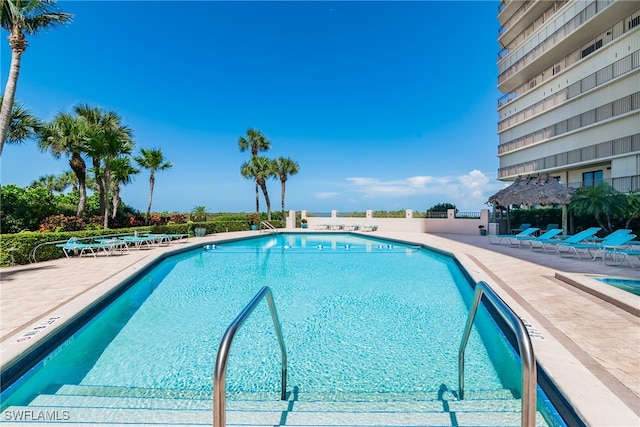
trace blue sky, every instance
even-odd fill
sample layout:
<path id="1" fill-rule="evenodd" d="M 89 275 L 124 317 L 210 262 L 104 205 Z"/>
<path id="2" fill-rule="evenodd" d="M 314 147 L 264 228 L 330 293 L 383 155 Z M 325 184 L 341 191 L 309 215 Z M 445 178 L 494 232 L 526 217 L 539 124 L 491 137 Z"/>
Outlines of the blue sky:
<path id="1" fill-rule="evenodd" d="M 484 209 L 487 198 L 505 185 L 496 180 L 497 124 L 497 1 L 324 2 L 104 1 L 59 1 L 60 10 L 75 14 L 73 22 L 29 38 L 29 46 L 23 56 L 16 98 L 40 119 L 48 120 L 82 102 L 117 112 L 134 132 L 136 148 L 160 148 L 174 168 L 157 173 L 152 211 L 185 212 L 202 205 L 210 212 L 249 212 L 255 209 L 254 184 L 240 176 L 240 166 L 251 155 L 239 151 L 237 141 L 250 128 L 259 128 L 272 142 L 267 158 L 290 157 L 299 163 L 300 172 L 287 180 L 286 208 L 313 212 L 415 209 L 423 211 L 438 203 L 452 203 L 465 212 Z M 2 156 L 1 183 L 25 186 L 45 174 L 59 174 L 69 169 L 67 159 L 56 160 L 32 143 L 5 146 Z M 148 172 L 143 170 L 122 192 L 124 203 L 145 212 L 149 195 Z M 0 41 L 1 83 L 4 88 L 11 58 L 5 30 Z M 272 210 L 279 210 L 281 197 L 279 179 L 267 182 Z M 261 211 L 267 210 L 261 195 Z"/>

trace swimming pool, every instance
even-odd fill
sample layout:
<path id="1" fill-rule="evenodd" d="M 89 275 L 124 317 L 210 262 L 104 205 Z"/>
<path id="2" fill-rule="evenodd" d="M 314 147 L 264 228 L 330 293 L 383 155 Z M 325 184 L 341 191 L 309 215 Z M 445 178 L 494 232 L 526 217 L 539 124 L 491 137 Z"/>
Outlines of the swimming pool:
<path id="1" fill-rule="evenodd" d="M 603 277 L 596 277 L 595 279 L 599 281 L 608 285 L 613 286 L 633 294 L 640 296 L 640 280 L 628 279 L 619 278 Z"/>
<path id="2" fill-rule="evenodd" d="M 457 352 L 472 296 L 471 284 L 452 258 L 414 246 L 347 235 L 314 234 L 277 235 L 219 244 L 173 256 L 149 271 L 116 301 L 41 362 L 39 367 L 3 396 L 3 408 L 9 405 L 27 405 L 34 397 L 62 384 L 152 390 L 188 390 L 210 392 L 216 348 L 227 326 L 261 287 L 268 286 L 273 290 L 289 354 L 289 386 L 298 390 L 300 399 L 337 400 L 355 396 L 360 400 L 415 400 L 443 389 L 457 389 Z M 256 399 L 278 395 L 280 355 L 265 305 L 255 312 L 235 340 L 226 381 L 229 399 Z M 467 351 L 467 389 L 481 391 L 518 390 L 520 370 L 516 354 L 484 309 L 479 314 Z"/>

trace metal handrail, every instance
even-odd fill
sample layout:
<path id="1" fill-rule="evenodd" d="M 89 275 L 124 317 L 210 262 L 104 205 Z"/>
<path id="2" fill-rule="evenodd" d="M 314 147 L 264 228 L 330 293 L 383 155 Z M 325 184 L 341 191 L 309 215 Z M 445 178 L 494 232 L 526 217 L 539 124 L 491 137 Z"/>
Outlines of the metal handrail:
<path id="1" fill-rule="evenodd" d="M 493 305 L 515 333 L 522 362 L 522 410 L 521 427 L 535 427 L 536 415 L 536 394 L 537 376 L 536 361 L 530 337 L 523 322 L 503 300 L 491 289 L 487 283 L 481 281 L 476 284 L 473 303 L 469 315 L 459 351 L 458 380 L 460 401 L 464 399 L 464 353 L 483 292 L 487 297 L 489 302 Z"/>
<path id="2" fill-rule="evenodd" d="M 278 232 L 277 228 L 270 223 L 266 221 L 262 221 L 260 224 L 261 228 L 261 230 L 263 226 L 266 231 L 268 229 L 276 234 Z"/>
<path id="3" fill-rule="evenodd" d="M 274 324 L 282 355 L 281 400 L 286 400 L 287 366 L 287 354 L 281 327 L 276 310 L 272 293 L 269 287 L 263 287 L 254 297 L 230 325 L 226 331 L 222 339 L 218 350 L 214 372 L 213 391 L 213 427 L 224 427 L 226 422 L 226 372 L 227 362 L 233 339 L 237 331 L 253 311 L 261 300 L 266 297 Z"/>

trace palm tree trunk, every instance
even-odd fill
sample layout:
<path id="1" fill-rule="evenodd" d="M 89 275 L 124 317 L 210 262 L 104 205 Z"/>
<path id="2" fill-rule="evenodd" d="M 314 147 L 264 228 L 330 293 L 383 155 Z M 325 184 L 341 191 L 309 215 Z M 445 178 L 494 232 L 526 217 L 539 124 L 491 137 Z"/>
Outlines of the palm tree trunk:
<path id="1" fill-rule="evenodd" d="M 111 217 L 113 219 L 115 219 L 119 205 L 120 198 L 119 195 L 120 188 L 118 183 L 116 182 L 114 183 L 112 201 L 113 209 Z"/>
<path id="2" fill-rule="evenodd" d="M 614 229 L 614 227 L 612 223 L 612 217 L 608 212 L 606 215 L 608 230 L 609 231 L 613 231 Z"/>
<path id="3" fill-rule="evenodd" d="M 109 210 L 109 197 L 111 177 L 111 172 L 109 162 L 105 161 L 104 181 L 105 195 L 105 202 L 103 216 L 103 228 L 106 229 L 108 228 Z"/>
<path id="4" fill-rule="evenodd" d="M 85 207 L 86 201 L 86 165 L 79 152 L 74 152 L 69 160 L 69 164 L 71 168 L 75 174 L 77 178 L 79 187 L 79 198 L 77 210 L 76 217 L 80 218 L 82 215 Z"/>
<path id="5" fill-rule="evenodd" d="M 150 178 L 150 194 L 149 201 L 146 218 L 146 225 L 150 224 L 149 223 L 153 195 L 154 185 L 155 180 L 154 177 L 153 173 L 151 173 Z"/>
<path id="6" fill-rule="evenodd" d="M 599 226 L 606 232 L 608 231 L 608 229 L 607 225 L 603 223 L 600 212 L 594 216 Z"/>
<path id="7" fill-rule="evenodd" d="M 102 215 L 104 211 L 105 197 L 105 191 L 104 187 L 103 174 L 100 170 L 100 159 L 94 156 L 93 161 L 93 166 L 95 178 L 96 183 L 98 187 L 99 199 L 99 209 Z"/>
<path id="8" fill-rule="evenodd" d="M 17 82 L 20 70 L 21 60 L 21 55 L 26 47 L 26 43 L 22 35 L 22 40 L 23 46 L 20 50 L 17 43 L 15 48 L 13 38 L 17 37 L 14 32 L 10 37 L 10 43 L 12 47 L 12 54 L 9 73 L 3 97 L 2 105 L 0 109 L 0 155 L 1 155 L 8 132 L 11 119 L 11 114 L 14 102 Z"/>
<path id="9" fill-rule="evenodd" d="M 83 176 L 81 181 L 79 181 L 79 198 L 76 216 L 78 218 L 82 217 L 85 208 L 86 202 L 86 178 L 87 177 Z"/>
<path id="10" fill-rule="evenodd" d="M 270 221 L 271 219 L 270 201 L 266 185 L 266 182 L 263 180 L 260 181 L 260 186 L 262 190 L 267 208 L 267 220 Z"/>
<path id="11" fill-rule="evenodd" d="M 259 213 L 259 189 L 258 183 L 257 179 L 255 185 L 256 203 L 256 213 L 260 214 Z"/>
<path id="12" fill-rule="evenodd" d="M 285 186 L 286 180 L 281 180 L 281 200 L 282 220 L 285 221 Z"/>

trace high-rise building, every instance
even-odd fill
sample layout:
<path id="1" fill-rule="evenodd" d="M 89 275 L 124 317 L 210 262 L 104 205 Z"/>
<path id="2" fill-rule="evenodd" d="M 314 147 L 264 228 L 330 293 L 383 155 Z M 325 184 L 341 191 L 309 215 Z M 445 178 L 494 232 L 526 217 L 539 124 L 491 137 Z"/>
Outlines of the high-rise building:
<path id="1" fill-rule="evenodd" d="M 497 13 L 500 25 L 498 40 L 503 49 L 498 56 L 498 88 L 504 95 L 498 101 L 499 166 L 498 179 L 510 182 L 519 176 L 547 174 L 574 188 L 606 182 L 621 192 L 640 190 L 640 0 L 557 0 L 503 0 Z"/>

